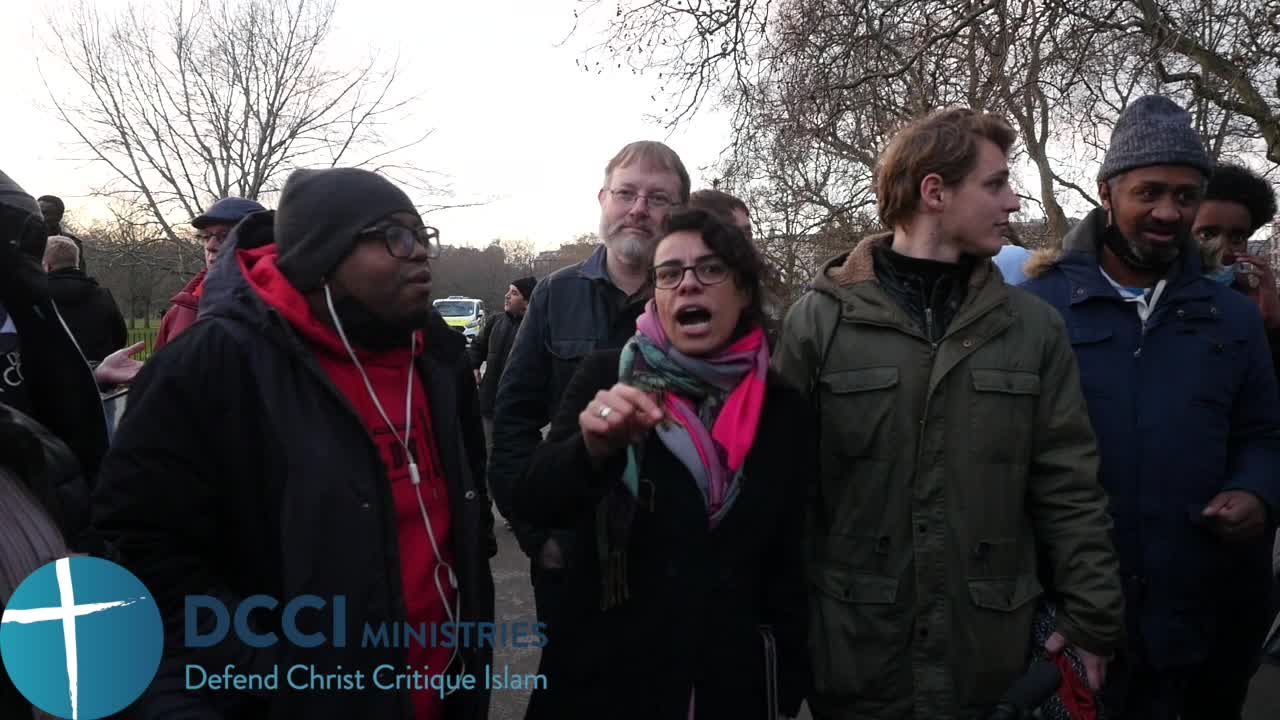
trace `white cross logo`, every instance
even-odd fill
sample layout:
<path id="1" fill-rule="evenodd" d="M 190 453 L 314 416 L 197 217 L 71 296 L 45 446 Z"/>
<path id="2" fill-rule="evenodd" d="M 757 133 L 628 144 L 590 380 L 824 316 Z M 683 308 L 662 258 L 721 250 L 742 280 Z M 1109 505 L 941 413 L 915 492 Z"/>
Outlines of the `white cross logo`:
<path id="1" fill-rule="evenodd" d="M 147 598 L 142 597 L 110 602 L 75 605 L 69 558 L 62 558 L 55 562 L 61 605 L 56 607 L 25 609 L 6 609 L 0 623 L 28 624 L 47 621 L 62 620 L 72 716 L 72 720 L 78 720 L 78 661 L 75 618 L 127 606 Z"/>

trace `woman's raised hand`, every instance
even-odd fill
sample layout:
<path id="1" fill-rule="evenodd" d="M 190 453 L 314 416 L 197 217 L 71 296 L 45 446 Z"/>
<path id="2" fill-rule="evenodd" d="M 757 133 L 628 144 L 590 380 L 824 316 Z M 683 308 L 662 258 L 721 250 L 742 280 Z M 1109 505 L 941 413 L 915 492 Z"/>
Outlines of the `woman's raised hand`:
<path id="1" fill-rule="evenodd" d="M 596 396 L 579 415 L 579 423 L 588 453 L 593 459 L 602 460 L 615 454 L 631 444 L 637 443 L 664 417 L 655 396 L 630 386 L 619 383 L 608 389 L 597 392 Z"/>

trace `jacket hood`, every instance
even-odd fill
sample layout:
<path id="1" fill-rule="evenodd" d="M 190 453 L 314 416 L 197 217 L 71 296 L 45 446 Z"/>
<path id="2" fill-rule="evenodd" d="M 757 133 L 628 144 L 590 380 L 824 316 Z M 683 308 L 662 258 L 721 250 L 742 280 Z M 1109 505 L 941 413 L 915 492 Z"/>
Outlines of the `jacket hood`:
<path id="1" fill-rule="evenodd" d="M 48 284 L 50 296 L 58 303 L 64 305 L 71 305 L 84 303 L 94 296 L 100 289 L 99 283 L 93 278 L 86 276 L 82 270 L 73 268 L 52 271 L 48 276 Z"/>
<path id="2" fill-rule="evenodd" d="M 858 284 L 866 282 L 879 282 L 875 274 L 874 251 L 877 246 L 888 247 L 892 242 L 893 232 L 884 232 L 865 237 L 850 251 L 829 260 L 821 267 L 814 281 L 814 289 L 839 298 L 847 290 Z M 977 263 L 969 279 L 969 287 L 974 288 L 980 287 L 986 283 L 994 269 L 994 263 L 989 259 Z"/>
<path id="3" fill-rule="evenodd" d="M 1106 212 L 1101 208 L 1094 208 L 1083 221 L 1072 228 L 1063 239 L 1061 248 L 1050 248 L 1036 251 L 1023 267 L 1029 280 L 1043 276 L 1055 267 L 1097 267 L 1099 263 L 1098 254 L 1102 234 L 1106 229 Z M 1198 278 L 1205 266 L 1200 245 L 1188 235 L 1184 242 L 1180 255 L 1169 275 L 1177 277 L 1189 276 Z"/>
<path id="4" fill-rule="evenodd" d="M 0 251 L 7 255 L 11 253 L 35 260 L 34 272 L 29 267 L 22 270 L 23 276 L 38 274 L 40 278 L 24 277 L 22 283 L 44 287 L 44 274 L 38 263 L 43 256 L 47 241 L 48 232 L 37 202 L 6 174 L 0 171 Z M 11 278 L 8 282 L 17 282 Z"/>
<path id="5" fill-rule="evenodd" d="M 0 205 L 17 209 L 25 212 L 43 221 L 43 217 L 39 206 L 36 200 L 6 174 L 0 170 Z"/>

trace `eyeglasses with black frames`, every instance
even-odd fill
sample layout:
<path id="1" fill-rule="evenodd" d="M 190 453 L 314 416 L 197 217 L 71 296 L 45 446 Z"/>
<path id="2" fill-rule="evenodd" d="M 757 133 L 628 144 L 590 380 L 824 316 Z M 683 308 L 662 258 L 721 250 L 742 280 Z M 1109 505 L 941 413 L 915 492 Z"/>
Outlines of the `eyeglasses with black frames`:
<path id="1" fill-rule="evenodd" d="M 684 266 L 674 263 L 664 264 L 654 267 L 651 273 L 654 285 L 658 289 L 669 290 L 678 287 L 682 282 L 686 272 L 692 270 L 697 281 L 704 286 L 711 286 L 719 284 L 725 281 L 731 273 L 729 268 L 720 258 L 707 258 L 689 266 Z"/>
<path id="2" fill-rule="evenodd" d="M 428 259 L 435 259 L 440 256 L 441 250 L 439 229 L 429 226 L 422 226 L 415 229 L 398 224 L 391 223 L 361 231 L 357 237 L 363 237 L 381 235 L 389 254 L 398 259 L 408 259 L 413 256 L 416 245 L 422 245 L 427 251 Z"/>

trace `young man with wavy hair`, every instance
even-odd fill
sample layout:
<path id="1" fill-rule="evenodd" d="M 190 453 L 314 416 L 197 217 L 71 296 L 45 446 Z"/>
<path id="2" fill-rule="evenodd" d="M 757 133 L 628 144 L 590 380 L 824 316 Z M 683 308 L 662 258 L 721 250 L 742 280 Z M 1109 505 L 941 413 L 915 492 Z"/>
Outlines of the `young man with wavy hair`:
<path id="1" fill-rule="evenodd" d="M 955 108 L 927 116 L 899 132 L 884 151 L 876 179 L 880 218 L 891 231 L 865 238 L 853 250 L 826 263 L 809 291 L 789 313 L 774 362 L 783 375 L 808 392 L 821 417 L 818 488 L 810 526 L 811 636 L 815 686 L 809 702 L 815 718 L 873 717 L 888 720 L 983 717 L 1026 669 L 1034 651 L 1057 655 L 1069 646 L 1081 680 L 1098 689 L 1122 627 L 1121 593 L 1104 494 L 1096 481 L 1097 457 L 1075 361 L 1061 318 L 1046 304 L 1004 282 L 990 259 L 1001 249 L 1009 217 L 1020 206 L 1009 180 L 1008 156 L 1016 135 L 1002 117 Z M 1039 600 L 1054 612 L 1039 644 L 1032 631 Z"/>

